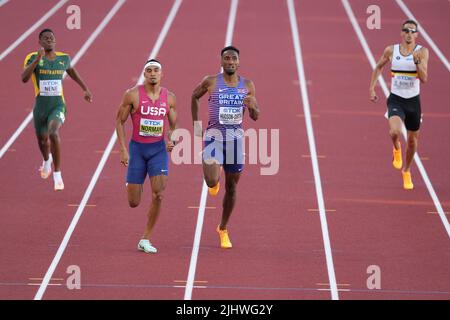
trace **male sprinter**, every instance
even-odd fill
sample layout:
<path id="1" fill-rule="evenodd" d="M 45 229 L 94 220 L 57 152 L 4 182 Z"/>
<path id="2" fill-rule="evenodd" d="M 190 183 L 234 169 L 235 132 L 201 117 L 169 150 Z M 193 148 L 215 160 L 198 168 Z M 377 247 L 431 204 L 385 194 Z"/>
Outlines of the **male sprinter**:
<path id="1" fill-rule="evenodd" d="M 120 160 L 123 165 L 128 166 L 127 179 L 127 189 L 129 206 L 133 208 L 139 205 L 144 182 L 147 174 L 150 178 L 152 193 L 152 200 L 148 215 L 147 224 L 142 238 L 138 244 L 138 249 L 147 253 L 156 253 L 157 249 L 150 243 L 150 236 L 158 218 L 160 212 L 163 195 L 167 183 L 168 169 L 168 156 L 167 151 L 172 151 L 175 143 L 171 138 L 172 134 L 176 127 L 176 104 L 175 95 L 160 85 L 162 74 L 162 67 L 159 61 L 152 59 L 146 62 L 144 69 L 144 84 L 135 86 L 127 90 L 124 95 L 117 114 L 116 130 L 120 146 Z M 126 146 L 124 125 L 131 113 L 133 128 L 132 137 L 129 144 L 129 154 Z M 167 148 L 164 138 L 166 131 L 168 139 Z M 169 123 L 169 130 L 166 129 L 166 116 Z"/>
<path id="2" fill-rule="evenodd" d="M 403 184 L 403 188 L 410 191 L 414 186 L 412 182 L 410 170 L 413 158 L 417 148 L 418 135 L 421 121 L 420 86 L 420 82 L 426 83 L 428 76 L 427 71 L 427 67 L 429 55 L 428 49 L 415 43 L 418 35 L 418 26 L 416 22 L 411 20 L 406 20 L 402 25 L 402 29 L 401 34 L 402 40 L 400 44 L 390 45 L 385 49 L 372 74 L 369 90 L 370 100 L 374 102 L 378 100 L 375 90 L 375 86 L 379 76 L 382 72 L 384 66 L 391 60 L 391 72 L 392 78 L 390 95 L 387 100 L 390 134 L 393 144 L 393 166 L 397 169 L 402 169 Z M 403 122 L 407 130 L 407 143 L 405 164 L 403 165 L 400 139 Z"/>
<path id="3" fill-rule="evenodd" d="M 39 41 L 40 49 L 27 55 L 24 62 L 24 70 L 22 74 L 22 80 L 25 84 L 31 77 L 34 85 L 36 98 L 33 111 L 34 125 L 40 150 L 43 157 L 43 163 L 39 170 L 42 178 L 47 179 L 52 170 L 51 165 L 53 160 L 54 170 L 53 174 L 54 182 L 54 189 L 58 191 L 64 189 L 64 185 L 61 174 L 61 155 L 59 129 L 65 121 L 66 107 L 63 91 L 62 82 L 64 71 L 84 90 L 84 99 L 89 102 L 92 102 L 92 95 L 88 88 L 81 78 L 77 71 L 71 65 L 71 60 L 68 54 L 54 51 L 56 43 L 54 32 L 49 29 L 44 29 L 39 34 Z"/>
<path id="4" fill-rule="evenodd" d="M 231 45 L 221 50 L 221 65 L 224 72 L 210 76 L 206 76 L 194 90 L 192 96 L 191 108 L 194 125 L 194 132 L 196 136 L 202 136 L 202 129 L 198 118 L 199 100 L 204 94 L 209 93 L 208 105 L 209 111 L 209 120 L 205 135 L 205 148 L 203 154 L 203 173 L 211 195 L 217 195 L 219 188 L 219 179 L 222 166 L 225 172 L 225 192 L 221 222 L 217 228 L 220 238 L 220 247 L 225 249 L 233 247 L 228 235 L 227 225 L 236 201 L 236 189 L 243 167 L 243 135 L 242 122 L 245 109 L 248 109 L 250 117 L 256 121 L 260 113 L 255 96 L 255 87 L 252 81 L 239 76 L 237 72 L 239 65 L 239 50 Z"/>

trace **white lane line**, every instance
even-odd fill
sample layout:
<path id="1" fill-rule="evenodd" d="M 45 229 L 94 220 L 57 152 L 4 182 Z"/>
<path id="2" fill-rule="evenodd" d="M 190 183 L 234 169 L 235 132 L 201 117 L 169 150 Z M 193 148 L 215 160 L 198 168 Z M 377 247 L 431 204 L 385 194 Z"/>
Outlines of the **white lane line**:
<path id="1" fill-rule="evenodd" d="M 446 217 L 443 209 L 430 180 L 423 165 L 418 153 L 416 152 L 414 159 L 419 171 L 420 172 L 425 184 L 432 199 L 436 209 L 449 237 L 450 237 L 450 226 L 449 222 Z M 352 25 L 365 52 L 371 66 L 373 70 L 376 65 L 373 55 L 362 32 L 351 7 L 348 0 L 341 0 L 343 5 Z M 403 125 L 402 131 L 405 141 L 407 137 L 405 128 Z M 383 92 L 387 98 L 389 95 L 389 90 L 383 88 Z M 380 75 L 380 82 L 383 78 Z"/>
<path id="2" fill-rule="evenodd" d="M 208 187 L 203 179 L 203 182 L 199 208 L 192 252 L 190 262 L 187 281 L 186 285 L 185 290 L 184 300 L 192 300 L 192 293 L 194 286 L 194 282 L 199 250 L 204 217 L 206 203 L 208 191 Z M 231 0 L 229 15 L 227 25 L 226 37 L 225 42 L 225 46 L 231 45 L 234 31 L 235 20 L 237 14 L 238 0 Z"/>
<path id="3" fill-rule="evenodd" d="M 19 126 L 13 134 L 8 140 L 5 144 L 0 150 L 0 159 L 3 157 L 6 152 L 18 137 L 25 129 L 29 123 L 33 118 L 33 112 L 30 112 L 24 120 Z"/>
<path id="4" fill-rule="evenodd" d="M 294 47 L 298 75 L 300 82 L 300 86 L 306 125 L 309 145 L 314 176 L 316 193 L 318 204 L 324 246 L 326 259 L 327 268 L 330 285 L 332 300 L 339 300 L 337 285 L 333 261 L 325 208 L 324 198 L 322 188 L 317 154 L 314 136 L 314 132 L 311 118 L 309 98 L 307 88 L 300 41 L 294 3 L 293 0 L 287 0 L 291 30 Z"/>
<path id="5" fill-rule="evenodd" d="M 0 3 L 0 7 L 1 7 L 7 3 L 8 2 L 10 1 L 8 0 L 1 0 Z"/>
<path id="6" fill-rule="evenodd" d="M 188 274 L 187 281 L 185 288 L 184 300 L 192 300 L 192 291 L 193 291 L 195 275 L 197 263 L 200 244 L 202 229 L 203 225 L 206 202 L 207 200 L 208 188 L 204 180 L 203 182 L 202 189 L 196 227 L 195 232 L 194 242 L 192 250 L 189 268 Z"/>
<path id="7" fill-rule="evenodd" d="M 57 266 L 65 250 L 75 228 L 85 208 L 98 179 L 113 148 L 117 138 L 114 132 L 109 141 L 104 153 L 86 190 L 78 208 L 55 255 L 34 298 L 34 300 L 41 300 Z M 160 34 L 158 40 L 165 37 L 168 30 L 165 25 L 169 24 L 170 25 L 182 0 L 178 0 L 174 5 L 167 19 L 163 30 Z M 125 0 L 119 0 L 114 6 L 108 14 L 109 20 L 113 17 L 125 2 Z M 151 56 L 156 55 L 155 50 L 153 50 Z M 143 78 L 139 77 L 139 83 L 141 83 Z M 106 26 L 105 22 L 104 26 Z"/>
<path id="8" fill-rule="evenodd" d="M 417 22 L 419 26 L 419 32 L 425 39 L 447 69 L 449 72 L 450 70 L 450 64 L 445 56 L 438 47 L 426 31 L 425 29 L 415 17 L 409 9 L 404 3 L 402 0 L 396 0 L 397 3 L 408 18 Z"/>
<path id="9" fill-rule="evenodd" d="M 237 14 L 238 2 L 238 0 L 232 0 L 230 8 L 228 21 L 227 26 L 226 36 L 225 43 L 225 47 L 231 45 L 232 43 L 233 36 L 234 32 L 235 22 Z"/>
<path id="10" fill-rule="evenodd" d="M 34 299 L 37 300 L 41 300 L 43 295 L 50 280 L 67 246 L 71 236 L 84 210 L 107 160 L 117 139 L 115 129 L 106 148 L 86 191 L 70 225 L 47 272 L 41 285 Z M 166 19 L 165 23 L 151 52 L 148 59 L 155 58 L 158 53 L 161 46 L 165 39 L 173 21 L 182 2 L 182 0 L 175 0 L 170 12 Z M 137 84 L 142 84 L 144 79 L 142 71 L 141 74 Z"/>
<path id="11" fill-rule="evenodd" d="M 1 61 L 10 53 L 21 43 L 40 26 L 46 21 L 64 5 L 68 0 L 61 0 L 50 10 L 43 16 L 33 25 L 26 31 L 13 43 L 6 49 L 0 54 L 0 61 Z"/>
<path id="12" fill-rule="evenodd" d="M 74 57 L 71 62 L 71 66 L 74 67 L 81 58 L 103 30 L 114 16 L 126 0 L 118 0 L 114 6 L 109 12 L 83 45 Z M 19 136 L 22 133 L 33 118 L 33 112 L 31 111 L 8 140 L 5 144 L 0 150 L 0 160 L 7 151 Z M 68 75 L 64 72 L 63 79 Z"/>

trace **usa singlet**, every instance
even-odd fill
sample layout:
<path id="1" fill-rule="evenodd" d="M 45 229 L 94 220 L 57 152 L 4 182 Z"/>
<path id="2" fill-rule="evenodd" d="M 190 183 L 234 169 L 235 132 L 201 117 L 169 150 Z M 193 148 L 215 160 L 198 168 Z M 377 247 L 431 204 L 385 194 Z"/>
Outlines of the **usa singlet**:
<path id="1" fill-rule="evenodd" d="M 145 91 L 144 85 L 138 86 L 139 96 L 139 103 L 138 110 L 134 113 L 131 114 L 133 125 L 133 129 L 132 140 L 141 143 L 152 143 L 160 141 L 164 139 L 165 127 L 165 119 L 169 111 L 168 100 L 168 89 L 161 87 L 159 98 L 154 102 L 150 99 Z"/>

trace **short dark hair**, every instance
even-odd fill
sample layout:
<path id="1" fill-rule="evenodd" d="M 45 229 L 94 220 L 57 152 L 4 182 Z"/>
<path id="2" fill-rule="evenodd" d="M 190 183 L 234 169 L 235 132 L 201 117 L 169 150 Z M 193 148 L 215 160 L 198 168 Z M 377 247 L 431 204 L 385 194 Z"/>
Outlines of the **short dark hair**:
<path id="1" fill-rule="evenodd" d="M 224 48 L 221 51 L 221 56 L 223 56 L 224 52 L 231 50 L 236 52 L 238 55 L 239 57 L 240 52 L 236 47 L 232 46 L 228 46 Z"/>
<path id="2" fill-rule="evenodd" d="M 47 32 L 51 32 L 54 36 L 54 34 L 53 30 L 52 30 L 48 28 L 41 30 L 39 34 L 39 39 L 41 39 L 41 37 L 43 34 L 43 33 Z"/>
<path id="3" fill-rule="evenodd" d="M 417 30 L 418 28 L 418 23 L 416 21 L 412 20 L 405 20 L 407 21 L 403 22 L 402 27 L 403 27 L 407 24 L 414 24 Z"/>

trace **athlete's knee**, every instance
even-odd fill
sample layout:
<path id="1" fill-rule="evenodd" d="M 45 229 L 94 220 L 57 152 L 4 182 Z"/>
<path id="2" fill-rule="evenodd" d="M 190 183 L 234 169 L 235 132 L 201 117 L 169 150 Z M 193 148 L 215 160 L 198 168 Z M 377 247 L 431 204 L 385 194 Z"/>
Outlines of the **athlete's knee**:
<path id="1" fill-rule="evenodd" d="M 218 181 L 217 179 L 209 177 L 205 177 L 205 181 L 208 187 L 211 188 L 215 187 L 217 185 Z"/>
<path id="2" fill-rule="evenodd" d="M 153 200 L 156 201 L 161 202 L 163 199 L 164 198 L 163 191 L 156 191 L 158 192 L 153 192 L 152 197 L 153 195 Z"/>
<path id="3" fill-rule="evenodd" d="M 129 205 L 131 208 L 135 208 L 139 206 L 140 201 L 137 199 L 129 199 Z"/>
<path id="4" fill-rule="evenodd" d="M 398 139 L 401 135 L 401 130 L 400 130 L 396 128 L 394 129 L 390 129 L 389 135 L 390 133 L 391 138 L 396 139 Z"/>
<path id="5" fill-rule="evenodd" d="M 408 146 L 409 148 L 413 148 L 417 147 L 418 140 L 416 136 L 412 136 L 408 137 L 408 142 L 407 140 Z"/>
<path id="6" fill-rule="evenodd" d="M 49 144 L 49 140 L 48 137 L 41 137 L 43 138 L 39 138 L 38 141 L 39 145 L 41 146 L 45 146 Z"/>
<path id="7" fill-rule="evenodd" d="M 227 195 L 231 196 L 235 196 L 237 191 L 237 185 L 234 183 L 229 183 L 228 185 L 227 183 L 225 190 L 227 194 Z"/>
<path id="8" fill-rule="evenodd" d="M 51 141 L 54 141 L 59 140 L 59 133 L 58 129 L 50 129 L 49 132 L 49 137 Z"/>
<path id="9" fill-rule="evenodd" d="M 138 207 L 139 203 L 140 202 L 129 201 L 129 205 L 131 208 L 135 208 Z"/>

